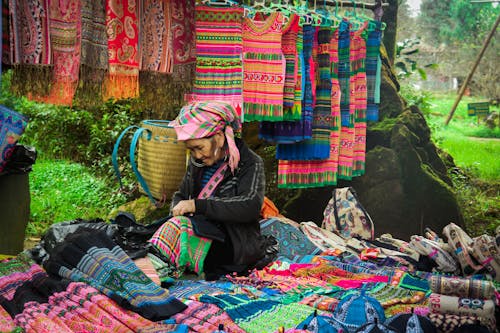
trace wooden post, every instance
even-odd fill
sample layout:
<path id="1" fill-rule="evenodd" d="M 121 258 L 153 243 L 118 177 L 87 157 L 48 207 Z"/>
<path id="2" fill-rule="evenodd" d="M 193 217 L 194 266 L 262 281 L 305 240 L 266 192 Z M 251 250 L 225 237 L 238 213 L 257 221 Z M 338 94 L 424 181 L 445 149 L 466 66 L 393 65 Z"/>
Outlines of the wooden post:
<path id="1" fill-rule="evenodd" d="M 466 79 L 460 89 L 457 97 L 447 118 L 445 122 L 445 126 L 447 126 L 452 118 L 455 111 L 463 95 L 468 84 L 472 77 L 490 42 L 500 22 L 500 13 L 494 24 L 494 25 L 486 39 L 481 50 L 476 59 L 474 64 L 469 73 Z"/>

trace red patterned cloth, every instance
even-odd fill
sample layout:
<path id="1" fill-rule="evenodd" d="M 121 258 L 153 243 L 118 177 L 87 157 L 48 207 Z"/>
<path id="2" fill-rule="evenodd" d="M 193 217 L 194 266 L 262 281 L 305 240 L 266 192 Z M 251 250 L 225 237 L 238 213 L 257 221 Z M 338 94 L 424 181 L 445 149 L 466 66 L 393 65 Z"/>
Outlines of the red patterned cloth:
<path id="1" fill-rule="evenodd" d="M 139 65 L 138 42 L 138 21 L 136 11 L 136 0 L 107 0 L 106 5 L 106 21 L 108 37 L 109 69 L 109 74 L 105 81 L 103 89 L 103 95 L 104 99 L 114 98 L 118 99 L 123 98 L 133 98 L 138 96 L 139 92 Z"/>
<path id="2" fill-rule="evenodd" d="M 64 1 L 54 0 L 49 0 L 49 20 L 50 36 L 54 68 L 52 85 L 48 97 L 43 98 L 43 102 L 61 105 L 71 105 L 73 97 L 77 87 L 78 81 L 80 60 L 81 42 L 81 0 L 68 0 Z"/>
<path id="3" fill-rule="evenodd" d="M 183 64 L 194 63 L 196 59 L 195 30 L 195 0 L 170 0 L 171 4 L 171 9 L 172 21 L 171 25 L 172 29 L 173 46 L 174 54 L 174 64 Z"/>

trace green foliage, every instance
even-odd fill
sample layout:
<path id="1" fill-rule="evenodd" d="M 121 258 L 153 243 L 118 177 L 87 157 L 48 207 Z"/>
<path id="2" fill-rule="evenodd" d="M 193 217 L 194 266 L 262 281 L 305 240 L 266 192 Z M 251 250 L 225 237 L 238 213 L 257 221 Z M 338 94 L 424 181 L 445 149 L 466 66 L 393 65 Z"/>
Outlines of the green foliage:
<path id="1" fill-rule="evenodd" d="M 498 14 L 500 9 L 493 7 L 491 3 L 472 3 L 468 0 L 442 0 L 438 1 L 432 0 L 422 0 L 421 5 L 421 14 L 419 18 L 422 26 L 434 40 L 437 44 L 442 43 L 450 44 L 465 43 L 477 44 L 478 37 L 480 41 L 490 29 Z"/>
<path id="2" fill-rule="evenodd" d="M 38 159 L 34 165 L 33 170 L 30 174 L 31 210 L 30 221 L 27 228 L 27 236 L 41 236 L 53 223 L 83 218 L 81 219 L 105 218 L 113 208 L 126 202 L 126 196 L 111 188 L 106 181 L 96 177 L 83 165 L 63 160 L 52 160 Z"/>
<path id="3" fill-rule="evenodd" d="M 472 236 L 480 235 L 486 233 L 491 235 L 495 235 L 495 230 L 500 224 L 500 181 L 492 182 L 485 182 L 477 179 L 470 176 L 472 170 L 468 169 L 462 170 L 457 169 L 451 171 L 450 175 L 456 190 L 457 199 L 462 210 L 468 233 Z"/>
<path id="4" fill-rule="evenodd" d="M 431 94 L 427 91 L 421 90 L 415 88 L 409 84 L 401 85 L 400 93 L 403 98 L 411 105 L 415 105 L 426 115 L 430 113 L 431 109 L 431 104 L 430 102 L 431 98 Z"/>

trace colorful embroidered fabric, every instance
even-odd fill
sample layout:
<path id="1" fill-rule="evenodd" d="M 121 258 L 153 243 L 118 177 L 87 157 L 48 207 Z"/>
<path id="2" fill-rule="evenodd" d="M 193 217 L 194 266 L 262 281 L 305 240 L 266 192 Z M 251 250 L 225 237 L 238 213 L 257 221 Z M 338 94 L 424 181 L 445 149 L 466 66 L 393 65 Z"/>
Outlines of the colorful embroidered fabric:
<path id="1" fill-rule="evenodd" d="M 10 11 L 11 44 L 12 48 L 12 64 L 30 64 L 47 65 L 51 64 L 51 49 L 49 33 L 49 9 L 47 0 L 11 0 L 6 8 Z"/>
<path id="2" fill-rule="evenodd" d="M 56 0 L 48 0 L 49 6 L 49 19 L 50 37 L 54 67 L 53 80 L 48 97 L 43 97 L 42 100 L 47 103 L 62 105 L 71 105 L 77 87 L 79 75 L 81 47 L 81 26 L 82 22 L 81 9 L 81 1 L 77 0 L 71 0 L 64 2 Z"/>
<path id="3" fill-rule="evenodd" d="M 173 69 L 172 29 L 171 28 L 171 6 L 170 1 L 152 0 L 143 0 L 141 9 L 140 28 L 141 54 L 142 58 L 141 65 L 141 70 L 154 71 L 164 73 L 171 73 Z"/>
<path id="4" fill-rule="evenodd" d="M 495 303 L 491 300 L 472 298 L 464 298 L 460 297 L 443 295 L 441 294 L 431 293 L 429 297 L 429 308 L 432 313 L 452 314 L 482 317 L 493 321 L 495 317 Z"/>
<path id="5" fill-rule="evenodd" d="M 116 99 L 137 97 L 139 93 L 139 62 L 140 56 L 138 46 L 138 23 L 136 7 L 137 4 L 135 0 L 125 0 L 121 1 L 113 0 L 106 0 L 106 29 L 108 36 L 109 72 L 105 80 L 103 88 L 103 95 L 104 99 L 114 98 Z"/>
<path id="6" fill-rule="evenodd" d="M 283 94 L 285 79 L 284 71 L 285 65 L 285 60 L 283 56 L 281 43 L 283 18 L 281 12 L 274 12 L 262 21 L 256 20 L 246 17 L 243 20 L 242 38 L 243 42 L 243 107 L 244 121 L 278 121 L 283 120 Z"/>
<path id="7" fill-rule="evenodd" d="M 68 236 L 62 244 L 56 247 L 50 257 L 44 264 L 44 268 L 50 273 L 64 278 L 87 283 L 116 301 L 123 307 L 130 309 L 148 319 L 155 321 L 165 319 L 185 308 L 184 304 L 175 298 L 168 295 L 168 292 L 155 284 L 138 268 L 122 249 L 113 242 L 103 231 L 85 231 Z"/>
<path id="8" fill-rule="evenodd" d="M 242 73 L 243 69 L 241 56 L 242 52 L 242 30 L 243 8 L 239 7 L 224 8 L 220 7 L 196 6 L 196 75 L 193 92 L 196 101 L 219 100 L 231 104 L 239 115 L 241 115 L 242 103 Z"/>
<path id="9" fill-rule="evenodd" d="M 310 25 L 303 25 L 302 53 L 303 57 L 300 57 L 302 81 L 301 80 L 302 101 L 301 120 L 297 122 L 280 122 L 273 127 L 268 127 L 268 123 L 263 122 L 260 130 L 265 137 L 267 133 L 272 133 L 273 140 L 282 141 L 285 143 L 295 143 L 312 137 L 312 125 L 313 103 L 312 78 L 311 71 L 313 63 L 312 52 L 316 29 Z M 276 150 L 276 158 L 280 160 L 297 159 L 305 159 L 302 154 L 301 150 L 295 145 L 291 144 L 278 144 Z"/>
<path id="10" fill-rule="evenodd" d="M 338 47 L 335 37 L 329 38 L 329 34 L 323 37 L 325 42 L 328 38 L 328 48 L 325 43 L 321 45 L 323 52 L 328 51 L 329 61 L 328 69 L 325 68 L 326 59 L 325 54 L 320 55 L 319 60 L 324 64 L 320 70 L 320 78 L 323 74 L 322 84 L 331 87 L 329 99 L 326 103 L 326 95 L 323 96 L 323 92 L 318 91 L 317 100 L 324 99 L 323 107 L 317 105 L 315 112 L 320 108 L 324 108 L 322 114 L 316 113 L 313 117 L 313 123 L 319 123 L 324 122 L 323 126 L 313 126 L 313 141 L 317 131 L 324 131 L 324 133 L 329 133 L 329 157 L 324 160 L 304 161 L 292 161 L 280 160 L 278 166 L 278 187 L 285 188 L 303 188 L 336 185 L 337 181 L 340 137 L 340 88 L 338 78 Z M 328 116 L 324 105 L 329 105 L 330 113 Z M 330 78 L 326 84 L 326 76 L 328 72 Z M 325 127 L 326 123 L 330 123 L 329 128 Z M 321 90 L 321 83 L 319 86 Z"/>
<path id="11" fill-rule="evenodd" d="M 199 274 L 203 272 L 205 258 L 209 250 L 211 243 L 210 239 L 197 236 L 194 232 L 190 219 L 184 216 L 177 216 L 171 218 L 160 227 L 151 238 L 149 242 L 155 246 L 169 261 L 177 267 L 183 270 L 189 270 Z"/>
<path id="12" fill-rule="evenodd" d="M 430 285 L 432 292 L 439 294 L 462 297 L 488 299 L 494 298 L 495 288 L 491 281 L 476 279 L 469 279 L 452 276 L 449 277 L 445 276 L 441 276 L 433 275 L 430 280 Z"/>
<path id="13" fill-rule="evenodd" d="M 368 292 L 368 294 L 375 298 L 380 302 L 384 309 L 397 304 L 415 304 L 420 303 L 424 300 L 426 296 L 425 292 L 419 291 L 414 291 L 393 286 L 389 285 L 391 284 L 380 283 Z"/>
<path id="14" fill-rule="evenodd" d="M 17 142 L 19 138 L 24 132 L 25 128 L 27 124 L 27 118 L 20 114 L 0 104 L 0 174 L 1 174 L 10 158 L 11 157 Z"/>
<path id="15" fill-rule="evenodd" d="M 300 63 L 298 62 L 297 41 L 299 29 L 299 21 L 300 17 L 293 13 L 288 19 L 288 20 L 283 27 L 282 32 L 282 49 L 286 64 L 285 69 L 285 78 L 283 103 L 284 109 L 283 120 L 300 120 L 301 116 L 300 109 L 294 109 L 295 103 L 295 91 L 298 78 L 297 74 Z"/>
<path id="16" fill-rule="evenodd" d="M 366 116 L 367 121 L 378 121 L 379 117 L 379 106 L 375 99 L 375 91 L 380 89 L 380 85 L 376 85 L 377 68 L 378 66 L 380 54 L 380 48 L 382 32 L 381 28 L 382 24 L 380 21 L 370 20 L 368 23 L 368 35 L 366 45 L 366 66 L 367 88 L 367 112 Z"/>
<path id="17" fill-rule="evenodd" d="M 15 258 L 0 262 L 0 296 L 8 300 L 12 300 L 17 289 L 20 286 L 27 281 L 31 280 L 38 276 L 42 276 L 46 275 L 42 268 L 23 255 L 20 255 Z"/>
<path id="18" fill-rule="evenodd" d="M 314 310 L 309 306 L 297 303 L 288 304 L 286 305 L 276 301 L 261 299 L 252 299 L 243 294 L 221 294 L 212 296 L 206 295 L 201 296 L 199 300 L 205 303 L 215 304 L 225 311 L 234 321 L 239 326 L 246 332 L 253 333 L 269 333 L 274 332 L 278 326 L 295 327 L 308 317 Z"/>
<path id="19" fill-rule="evenodd" d="M 344 20 L 339 25 L 337 39 L 338 37 L 338 75 L 341 94 L 340 106 L 341 118 L 340 149 L 339 147 L 339 163 L 338 178 L 349 180 L 352 178 L 352 171 L 354 160 L 354 140 L 355 136 L 354 127 L 354 92 L 351 85 L 351 74 L 350 61 L 351 57 L 350 44 L 350 37 L 349 22 Z"/>
<path id="20" fill-rule="evenodd" d="M 282 256 L 294 260 L 298 255 L 314 254 L 318 254 L 320 251 L 300 230 L 286 223 L 282 222 L 276 218 L 268 218 L 270 219 L 261 220 L 260 223 L 261 233 L 264 235 L 271 235 L 275 237 L 279 245 L 279 249 L 278 256 Z"/>
<path id="21" fill-rule="evenodd" d="M 7 312 L 4 308 L 0 306 L 0 332 L 12 332 L 16 333 L 16 327 L 13 319 Z M 17 330 L 22 331 L 22 329 L 18 327 Z"/>
<path id="22" fill-rule="evenodd" d="M 202 302 L 194 300 L 183 300 L 188 307 L 184 311 L 171 317 L 176 321 L 174 322 L 188 325 L 191 331 L 203 333 L 209 333 L 216 332 L 220 324 L 222 324 L 228 332 L 241 333 L 246 331 L 235 324 L 233 320 L 225 311 L 214 304 L 210 304 L 206 302 Z"/>
<path id="23" fill-rule="evenodd" d="M 310 139 L 312 134 L 311 119 L 312 112 L 303 112 L 303 104 L 306 100 L 304 92 L 305 88 L 305 75 L 306 67 L 304 58 L 303 43 L 303 28 L 299 24 L 297 35 L 296 45 L 297 53 L 297 62 L 296 69 L 297 69 L 294 92 L 294 103 L 292 109 L 292 113 L 300 114 L 300 117 L 295 121 L 278 121 L 274 122 L 266 121 L 259 122 L 259 137 L 271 142 L 287 144 L 294 143 L 306 139 Z M 290 109 L 285 107 L 284 112 L 284 118 L 287 119 Z"/>
<path id="24" fill-rule="evenodd" d="M 23 312 L 15 316 L 15 323 L 29 331 L 37 326 L 41 326 L 41 328 L 50 322 L 72 332 L 93 332 L 97 333 L 118 332 L 137 332 L 143 329 L 155 328 L 156 332 L 166 331 L 167 328 L 173 329 L 173 327 L 152 322 L 131 311 L 125 310 L 112 300 L 102 294 L 94 288 L 83 283 L 73 282 L 68 285 L 67 289 L 61 292 L 55 293 L 48 298 L 47 302 L 42 303 L 34 302 L 26 302 Z M 37 329 L 36 332 L 47 332 L 44 330 L 41 331 Z M 59 330 L 51 332 L 61 332 Z"/>
<path id="25" fill-rule="evenodd" d="M 354 140 L 354 159 L 353 163 L 352 176 L 360 176 L 364 174 L 365 170 L 366 133 L 367 91 L 367 82 L 365 61 L 366 57 L 366 53 L 367 21 L 359 30 L 351 32 L 350 52 L 351 72 L 351 90 L 353 91 L 354 98 L 353 102 L 355 111 L 354 118 L 355 137 Z"/>

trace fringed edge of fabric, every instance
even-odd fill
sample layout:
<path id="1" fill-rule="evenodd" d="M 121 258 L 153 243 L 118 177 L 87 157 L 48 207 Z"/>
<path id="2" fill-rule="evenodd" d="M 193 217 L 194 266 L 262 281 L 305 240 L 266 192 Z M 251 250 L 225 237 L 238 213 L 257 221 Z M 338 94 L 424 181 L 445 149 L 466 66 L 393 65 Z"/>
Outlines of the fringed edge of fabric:
<path id="1" fill-rule="evenodd" d="M 94 68 L 90 66 L 82 64 L 80 67 L 79 77 L 79 81 L 77 87 L 74 98 L 74 104 L 84 108 L 89 106 L 93 107 L 101 104 L 103 100 L 102 91 L 103 83 L 107 73 L 107 69 Z"/>
<path id="2" fill-rule="evenodd" d="M 13 94 L 20 96 L 48 96 L 51 90 L 51 84 L 53 77 L 53 73 L 54 65 L 42 65 L 20 64 L 18 65 L 12 65 L 13 73 L 11 83 L 11 90 Z"/>
<path id="3" fill-rule="evenodd" d="M 137 98 L 139 95 L 139 75 L 128 75 L 107 73 L 109 74 L 105 76 L 102 88 L 102 95 L 104 100 L 112 99 L 112 98 L 116 99 Z"/>

